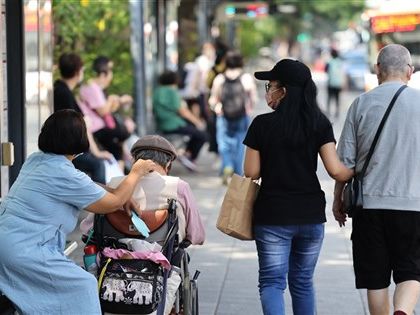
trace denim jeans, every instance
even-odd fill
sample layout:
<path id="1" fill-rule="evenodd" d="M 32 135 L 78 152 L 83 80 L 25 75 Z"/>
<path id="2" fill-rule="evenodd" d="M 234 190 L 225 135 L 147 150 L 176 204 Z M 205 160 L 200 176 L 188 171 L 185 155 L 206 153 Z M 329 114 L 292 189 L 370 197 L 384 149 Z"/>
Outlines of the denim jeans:
<path id="1" fill-rule="evenodd" d="M 305 224 L 303 225 L 285 225 L 279 226 L 259 225 L 255 226 L 254 230 L 259 260 L 259 285 L 260 297 L 263 309 L 264 315 L 284 315 L 285 311 L 283 294 L 288 282 L 292 301 L 294 315 L 311 315 L 315 314 L 315 294 L 313 284 L 313 275 L 322 244 L 324 233 L 324 224 Z"/>
<path id="2" fill-rule="evenodd" d="M 249 117 L 247 116 L 234 120 L 229 120 L 222 116 L 218 116 L 216 123 L 216 134 L 219 153 L 222 159 L 222 163 L 221 172 L 225 167 L 229 167 L 233 169 L 235 173 L 242 175 L 243 171 L 243 163 L 245 147 L 242 143 L 245 137 L 249 123 Z"/>

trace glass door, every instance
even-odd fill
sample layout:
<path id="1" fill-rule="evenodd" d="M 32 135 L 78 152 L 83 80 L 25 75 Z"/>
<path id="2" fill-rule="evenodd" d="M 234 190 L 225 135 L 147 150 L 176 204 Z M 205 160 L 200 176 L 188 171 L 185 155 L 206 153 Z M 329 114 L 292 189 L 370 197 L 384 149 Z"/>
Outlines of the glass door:
<path id="1" fill-rule="evenodd" d="M 5 0 L 1 0 L 0 32 L 0 54 L 1 58 L 0 73 L 0 143 L 2 144 L 8 142 L 8 120 L 7 97 L 7 88 L 6 84 L 7 80 L 6 71 L 7 64 L 6 55 L 6 31 Z M 0 183 L 0 202 L 2 197 L 6 195 L 8 190 L 9 185 L 8 166 L 3 166 L 3 157 L 4 153 L 1 147 L 0 150 L 1 150 Z"/>
<path id="2" fill-rule="evenodd" d="M 45 120 L 52 112 L 52 47 L 51 0 L 24 0 L 24 28 L 25 32 L 24 47 L 26 92 L 25 99 L 26 123 L 26 154 L 29 155 L 37 150 L 37 139 L 42 125 Z"/>

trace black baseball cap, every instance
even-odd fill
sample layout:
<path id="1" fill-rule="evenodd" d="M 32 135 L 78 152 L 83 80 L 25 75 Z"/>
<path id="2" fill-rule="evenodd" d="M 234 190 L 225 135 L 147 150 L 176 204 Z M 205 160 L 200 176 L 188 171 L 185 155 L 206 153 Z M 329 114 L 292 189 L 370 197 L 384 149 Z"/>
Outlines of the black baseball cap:
<path id="1" fill-rule="evenodd" d="M 310 70 L 305 64 L 297 60 L 289 59 L 282 59 L 269 71 L 260 71 L 254 73 L 255 78 L 259 80 L 276 81 L 280 81 L 281 83 L 286 85 L 302 87 L 312 78 Z"/>

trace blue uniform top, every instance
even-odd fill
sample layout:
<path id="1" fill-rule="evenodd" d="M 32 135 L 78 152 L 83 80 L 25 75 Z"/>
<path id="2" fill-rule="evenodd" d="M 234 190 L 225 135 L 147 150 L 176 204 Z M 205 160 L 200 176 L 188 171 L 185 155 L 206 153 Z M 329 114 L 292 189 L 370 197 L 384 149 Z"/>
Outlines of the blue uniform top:
<path id="1" fill-rule="evenodd" d="M 75 169 L 72 163 L 64 155 L 49 154 L 38 152 L 31 155 L 24 164 L 17 179 L 0 206 L 0 289 L 18 308 L 22 314 L 101 314 L 100 309 L 95 278 L 64 255 L 64 251 L 66 235 L 75 228 L 80 210 L 102 198 L 107 192 L 96 184 L 85 174 Z"/>

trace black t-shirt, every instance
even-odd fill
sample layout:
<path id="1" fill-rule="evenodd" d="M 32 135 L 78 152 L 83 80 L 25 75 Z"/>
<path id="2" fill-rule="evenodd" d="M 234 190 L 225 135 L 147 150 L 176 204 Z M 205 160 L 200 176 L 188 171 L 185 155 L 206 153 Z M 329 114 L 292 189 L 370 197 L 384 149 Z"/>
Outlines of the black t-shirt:
<path id="1" fill-rule="evenodd" d="M 325 222 L 325 197 L 316 174 L 319 148 L 323 145 L 330 142 L 335 142 L 332 126 L 328 119 L 322 114 L 319 117 L 316 130 L 306 143 L 296 147 L 291 146 L 280 136 L 277 118 L 278 112 L 267 113 L 256 117 L 249 128 L 244 142 L 246 146 L 259 151 L 261 164 L 260 173 L 262 181 L 260 190 L 254 206 L 254 224 L 261 225 L 315 224 Z"/>
<path id="2" fill-rule="evenodd" d="M 54 112 L 63 109 L 72 109 L 76 111 L 81 113 L 81 111 L 74 96 L 74 95 L 66 83 L 60 80 L 56 80 L 54 84 Z"/>

